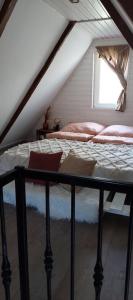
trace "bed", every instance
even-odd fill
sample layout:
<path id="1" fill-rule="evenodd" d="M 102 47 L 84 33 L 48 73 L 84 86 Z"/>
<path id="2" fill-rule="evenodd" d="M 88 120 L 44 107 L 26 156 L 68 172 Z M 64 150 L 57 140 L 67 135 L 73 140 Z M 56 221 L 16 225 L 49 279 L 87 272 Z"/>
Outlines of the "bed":
<path id="1" fill-rule="evenodd" d="M 19 145 L 8 150 L 0 157 L 0 174 L 4 173 L 17 165 L 33 167 L 28 163 L 32 153 L 38 153 L 53 154 L 62 153 L 61 160 L 61 165 L 67 158 L 71 151 L 72 151 L 80 158 L 88 162 L 90 160 L 95 162 L 92 176 L 125 181 L 133 181 L 133 127 L 119 125 L 107 126 L 93 122 L 85 122 L 81 123 L 71 123 L 66 126 L 59 132 L 49 134 L 47 139 Z M 84 221 L 92 223 L 97 221 L 98 209 L 98 191 L 86 188 L 76 192 L 76 219 L 79 221 Z M 66 189 L 61 185 L 55 185 L 50 187 L 51 217 L 59 219 L 66 218 L 70 219 L 70 191 Z M 27 205 L 35 207 L 40 213 L 45 213 L 45 187 L 46 186 L 30 182 L 26 183 Z M 108 197 L 108 192 L 105 192 L 105 197 L 104 210 L 114 213 L 125 215 L 129 215 L 129 205 L 124 205 L 125 195 L 116 193 L 112 202 L 106 201 Z M 15 204 L 14 189 L 14 185 L 13 183 L 6 186 L 4 190 L 4 201 L 8 203 Z M 32 166 L 36 169 L 36 164 Z"/>
<path id="2" fill-rule="evenodd" d="M 13 168 L 17 165 L 28 166 L 30 151 L 52 153 L 63 152 L 61 162 L 66 158 L 70 150 L 74 151 L 81 157 L 85 159 L 93 159 L 97 161 L 93 174 L 93 176 L 113 179 L 127 181 L 133 181 L 133 149 L 132 145 L 118 145 L 94 143 L 92 141 L 86 142 L 58 139 L 47 139 L 30 143 L 21 144 L 6 151 L 4 153 L 0 158 L 0 172 L 1 174 Z M 92 223 L 97 222 L 98 204 L 98 191 L 85 188 L 76 194 L 76 219 L 79 221 L 84 221 Z M 58 219 L 66 218 L 70 219 L 70 192 L 66 190 L 58 184 L 57 186 L 51 186 L 50 190 L 51 212 L 51 216 Z M 27 197 L 27 205 L 34 207 L 41 213 L 45 213 L 45 187 L 31 183 L 26 183 Z M 128 206 L 124 206 L 124 200 L 123 195 L 117 194 L 114 200 L 116 205 L 105 202 L 105 211 L 117 212 L 121 214 L 128 215 L 129 210 Z M 4 201 L 8 203 L 15 204 L 14 189 L 14 184 L 8 184 L 4 190 Z M 108 195 L 108 192 L 105 193 L 105 199 Z"/>

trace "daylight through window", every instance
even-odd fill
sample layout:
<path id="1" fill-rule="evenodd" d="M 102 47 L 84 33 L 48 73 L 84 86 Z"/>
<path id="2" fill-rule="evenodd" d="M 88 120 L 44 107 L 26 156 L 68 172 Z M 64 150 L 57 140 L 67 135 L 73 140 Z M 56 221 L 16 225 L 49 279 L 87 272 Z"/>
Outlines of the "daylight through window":
<path id="1" fill-rule="evenodd" d="M 118 77 L 103 58 L 99 58 L 97 51 L 95 51 L 94 56 L 94 69 L 93 88 L 93 107 L 100 108 L 115 108 L 116 106 L 117 100 L 121 92 L 122 88 L 122 86 Z"/>

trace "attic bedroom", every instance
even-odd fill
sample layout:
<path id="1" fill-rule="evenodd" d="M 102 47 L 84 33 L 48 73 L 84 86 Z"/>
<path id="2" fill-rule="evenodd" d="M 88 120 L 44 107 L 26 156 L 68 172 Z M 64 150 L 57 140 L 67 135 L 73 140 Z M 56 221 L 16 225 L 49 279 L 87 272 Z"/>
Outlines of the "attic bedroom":
<path id="1" fill-rule="evenodd" d="M 133 105 L 132 97 L 133 75 L 133 9 L 131 1 L 113 0 L 0 0 L 0 106 L 0 214 L 1 232 L 0 263 L 1 267 L 0 290 L 1 300 L 16 300 L 42 299 L 55 300 L 76 299 L 107 300 L 120 299 L 129 300 L 133 298 L 133 264 L 132 260 L 133 226 Z"/>

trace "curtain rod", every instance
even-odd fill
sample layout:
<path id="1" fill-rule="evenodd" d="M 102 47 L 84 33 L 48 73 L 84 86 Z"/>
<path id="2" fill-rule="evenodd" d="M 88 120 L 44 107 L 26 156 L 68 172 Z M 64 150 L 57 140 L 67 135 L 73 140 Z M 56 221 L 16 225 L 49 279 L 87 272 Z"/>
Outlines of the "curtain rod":
<path id="1" fill-rule="evenodd" d="M 91 19 L 89 19 L 76 21 L 77 23 L 90 22 L 95 22 L 99 21 L 97 22 L 101 21 L 105 21 L 112 20 L 112 18 L 110 17 L 106 18 L 99 18 L 95 19 L 97 18 Z"/>

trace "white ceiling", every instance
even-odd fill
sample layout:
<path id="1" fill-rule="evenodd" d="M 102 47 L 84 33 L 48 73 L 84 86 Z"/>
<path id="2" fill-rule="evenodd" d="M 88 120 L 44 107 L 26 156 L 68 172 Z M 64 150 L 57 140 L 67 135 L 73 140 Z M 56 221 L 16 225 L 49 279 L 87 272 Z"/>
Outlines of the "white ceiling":
<path id="1" fill-rule="evenodd" d="M 101 4 L 100 0 L 80 0 L 79 3 L 72 4 L 69 0 L 42 0 L 47 3 L 59 12 L 66 18 L 69 20 L 78 20 L 76 21 L 82 20 L 98 18 L 106 18 L 110 17 L 103 5 Z M 121 36 L 121 34 L 119 30 L 115 24 L 112 19 L 110 20 L 93 22 L 85 23 L 80 24 L 80 26 L 88 31 L 92 39 L 99 38 L 116 37 Z"/>

